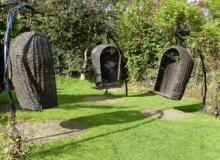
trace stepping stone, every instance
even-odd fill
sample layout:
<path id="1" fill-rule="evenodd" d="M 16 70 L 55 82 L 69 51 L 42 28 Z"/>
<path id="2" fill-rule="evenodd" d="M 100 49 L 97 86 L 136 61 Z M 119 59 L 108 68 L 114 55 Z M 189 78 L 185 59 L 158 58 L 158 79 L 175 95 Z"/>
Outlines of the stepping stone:
<path id="1" fill-rule="evenodd" d="M 96 96 L 92 97 L 88 97 L 84 99 L 84 102 L 94 102 L 98 103 L 113 104 L 122 103 L 125 101 L 121 98 L 114 97 L 100 96 Z"/>
<path id="2" fill-rule="evenodd" d="M 19 124 L 18 123 L 18 128 L 22 135 L 24 135 L 26 143 L 27 142 L 36 143 L 40 143 L 40 144 L 49 142 L 65 138 L 77 136 L 85 131 L 85 128 L 80 124 L 76 122 L 72 121 L 68 121 L 64 123 L 63 122 L 65 121 L 57 120 L 51 120 L 47 121 L 38 121 L 26 122 Z"/>
<path id="3" fill-rule="evenodd" d="M 185 112 L 174 109 L 146 109 L 141 112 L 145 115 L 145 116 L 159 119 L 170 120 L 184 120 L 191 119 L 193 118 L 193 114 L 191 113 L 185 113 Z"/>

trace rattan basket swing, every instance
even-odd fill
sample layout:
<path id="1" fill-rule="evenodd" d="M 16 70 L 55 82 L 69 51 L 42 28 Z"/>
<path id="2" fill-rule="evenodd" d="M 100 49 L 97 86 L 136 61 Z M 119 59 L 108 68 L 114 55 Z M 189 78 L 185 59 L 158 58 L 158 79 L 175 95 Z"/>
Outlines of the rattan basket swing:
<path id="1" fill-rule="evenodd" d="M 192 72 L 194 63 L 191 54 L 190 50 L 182 47 L 176 46 L 178 47 L 173 47 L 166 50 L 162 57 L 160 64 L 158 73 L 154 89 L 154 92 L 161 95 L 174 100 L 180 100 L 185 92 L 186 86 L 188 82 Z"/>
<path id="2" fill-rule="evenodd" d="M 104 89 L 115 88 L 120 87 L 120 83 L 121 63 L 121 55 L 118 49 L 114 46 L 110 44 L 102 44 L 97 46 L 92 50 L 91 59 L 92 57 L 92 62 L 96 78 L 96 87 L 99 89 Z"/>
<path id="3" fill-rule="evenodd" d="M 40 33 L 32 32 L 25 32 L 18 36 L 14 41 L 10 49 L 11 60 L 12 72 L 12 80 L 20 106 L 23 108 L 34 110 L 40 110 L 57 106 L 57 95 L 55 79 L 55 74 L 53 64 L 52 54 L 50 44 L 47 38 Z"/>

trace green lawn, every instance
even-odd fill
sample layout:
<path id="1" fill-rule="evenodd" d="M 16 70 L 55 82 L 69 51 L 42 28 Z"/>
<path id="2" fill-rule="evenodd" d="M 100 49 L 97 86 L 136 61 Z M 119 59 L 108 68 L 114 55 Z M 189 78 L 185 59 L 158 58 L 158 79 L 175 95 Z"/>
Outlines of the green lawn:
<path id="1" fill-rule="evenodd" d="M 174 101 L 166 99 L 160 96 L 149 93 L 131 93 L 128 97 L 124 97 L 123 88 L 117 92 L 110 90 L 109 96 L 114 96 L 123 97 L 123 103 L 113 104 L 99 104 L 92 102 L 84 102 L 83 99 L 87 97 L 104 95 L 104 91 L 96 90 L 91 87 L 95 84 L 88 81 L 81 81 L 77 79 L 59 77 L 57 80 L 57 86 L 59 98 L 59 106 L 56 108 L 45 110 L 41 112 L 36 112 L 26 111 L 18 112 L 18 118 L 29 121 L 42 120 L 51 120 L 78 121 L 86 127 L 86 131 L 82 134 L 76 137 L 69 138 L 51 143 L 33 147 L 32 152 L 27 156 L 32 160 L 220 160 L 220 120 L 203 114 L 200 110 L 201 105 L 199 100 L 184 97 L 182 101 Z M 175 120 L 177 121 L 146 118 L 139 112 L 146 108 L 174 108 L 186 112 L 193 112 L 194 118 L 190 120 Z"/>

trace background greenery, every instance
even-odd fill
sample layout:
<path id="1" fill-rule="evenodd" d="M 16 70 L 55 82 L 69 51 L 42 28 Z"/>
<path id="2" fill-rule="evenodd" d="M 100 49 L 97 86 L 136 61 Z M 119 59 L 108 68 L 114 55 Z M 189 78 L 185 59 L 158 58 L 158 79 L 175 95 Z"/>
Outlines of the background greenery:
<path id="1" fill-rule="evenodd" d="M 192 48 L 195 65 L 191 80 L 191 86 L 201 84 L 202 77 L 200 61 L 198 57 L 198 49 L 203 52 L 205 57 L 209 83 L 210 106 L 217 107 L 212 102 L 214 96 L 219 94 L 219 68 L 220 58 L 219 54 L 220 46 L 220 17 L 219 0 L 208 0 L 198 3 L 188 3 L 184 0 L 143 0 L 121 1 L 107 1 L 89 0 L 85 1 L 65 0 L 36 0 L 35 5 L 36 13 L 33 15 L 23 10 L 18 16 L 13 32 L 12 37 L 15 37 L 25 31 L 38 31 L 48 36 L 53 47 L 54 63 L 57 74 L 76 75 L 81 72 L 85 72 L 83 67 L 84 57 L 84 52 L 88 49 L 88 64 L 86 70 L 90 75 L 92 71 L 90 54 L 93 48 L 97 45 L 103 43 L 107 43 L 105 31 L 112 30 L 127 60 L 126 68 L 127 67 L 130 82 L 143 82 L 152 85 L 156 77 L 159 62 L 164 50 L 169 47 L 177 44 L 177 36 L 176 31 L 178 18 L 181 14 L 185 17 L 183 22 L 184 28 L 191 30 L 191 36 L 185 37 L 186 47 Z M 2 52 L 2 50 L 5 27 L 6 17 L 9 10 L 0 10 L 0 39 L 1 37 L 0 46 Z"/>
<path id="2" fill-rule="evenodd" d="M 168 47 L 176 44 L 175 38 L 176 36 L 176 23 L 179 15 L 182 14 L 186 15 L 184 25 L 191 30 L 193 37 L 185 37 L 189 47 L 193 48 L 196 47 L 202 49 L 207 56 L 211 55 L 207 50 L 212 48 L 219 49 L 219 0 L 208 0 L 200 4 L 190 4 L 183 0 L 152 0 L 114 1 L 106 1 L 90 0 L 86 1 L 60 0 L 36 0 L 35 4 L 36 14 L 32 15 L 26 12 L 21 12 L 18 17 L 13 32 L 13 38 L 22 32 L 31 30 L 41 32 L 48 36 L 52 45 L 53 49 L 55 65 L 57 73 L 62 74 L 70 74 L 82 71 L 84 51 L 87 49 L 91 50 L 96 45 L 102 43 L 106 43 L 106 38 L 105 31 L 109 29 L 113 30 L 115 36 L 124 52 L 124 56 L 128 59 L 127 67 L 129 71 L 129 77 L 131 81 L 147 81 L 156 75 L 156 72 L 160 58 L 164 50 Z M 2 40 L 5 31 L 6 13 L 10 10 L 1 10 L 0 27 L 0 35 Z M 205 39 L 215 42 L 215 44 L 207 43 Z M 204 15 L 204 11 L 208 11 L 208 15 Z M 1 41 L 0 46 L 2 47 L 3 41 Z M 91 71 L 90 65 L 87 70 Z"/>
<path id="3" fill-rule="evenodd" d="M 92 75 L 92 71 L 90 55 L 92 49 L 97 45 L 106 42 L 105 30 L 112 30 L 127 60 L 127 66 L 130 83 L 136 83 L 153 84 L 156 77 L 159 62 L 164 50 L 169 47 L 177 44 L 177 21 L 180 15 L 184 15 L 183 26 L 191 31 L 191 36 L 185 37 L 185 46 L 192 49 L 195 66 L 190 80 L 189 87 L 193 88 L 202 84 L 201 64 L 197 54 L 199 49 L 205 56 L 208 78 L 208 99 L 206 108 L 211 112 L 220 106 L 219 94 L 220 70 L 220 0 L 206 0 L 200 3 L 188 3 L 184 0 L 133 0 L 129 1 L 69 0 L 35 0 L 35 6 L 36 13 L 34 15 L 25 11 L 19 12 L 12 34 L 12 40 L 21 33 L 27 31 L 38 31 L 48 36 L 52 46 L 56 73 L 73 76 L 83 72 L 84 52 L 88 50 L 88 64 L 86 70 L 88 74 Z M 150 93 L 135 93 L 131 92 L 129 97 L 123 97 L 124 102 L 120 104 L 108 104 L 102 105 L 83 101 L 86 97 L 103 95 L 102 91 L 93 90 L 90 81 L 80 81 L 76 79 L 58 76 L 57 80 L 59 100 L 59 107 L 39 112 L 32 112 L 26 111 L 18 112 L 18 119 L 22 121 L 60 119 L 66 121 L 77 120 L 87 127 L 87 132 L 78 137 L 39 146 L 32 149 L 28 156 L 31 159 L 95 159 L 118 159 L 122 160 L 137 159 L 205 159 L 219 159 L 219 120 L 201 113 L 201 102 L 192 98 L 185 98 L 181 101 L 171 101 Z M 193 113 L 194 119 L 187 121 L 166 121 L 147 118 L 139 113 L 146 108 L 158 108 L 165 109 L 170 108 Z M 3 41 L 5 30 L 7 14 L 9 9 L 4 10 L 0 9 L 0 52 L 3 53 Z M 0 123 L 5 124 L 8 116 L 0 112 Z M 112 91 L 109 97 L 122 97 L 121 89 L 118 93 Z M 6 103 L 6 98 L 5 94 L 1 94 L 0 101 Z M 0 0 L 2 4 L 6 0 Z"/>

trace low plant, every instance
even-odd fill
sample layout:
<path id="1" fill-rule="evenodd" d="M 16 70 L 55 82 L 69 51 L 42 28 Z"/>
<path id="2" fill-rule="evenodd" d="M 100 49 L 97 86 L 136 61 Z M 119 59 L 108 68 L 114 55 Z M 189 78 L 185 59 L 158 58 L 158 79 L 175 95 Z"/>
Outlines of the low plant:
<path id="1" fill-rule="evenodd" d="M 30 147 L 31 146 L 24 141 L 26 141 L 26 137 L 23 135 L 22 134 L 20 129 L 18 129 L 16 121 L 10 119 L 7 124 L 6 126 L 0 125 L 0 160 L 22 160 L 28 157 L 26 157 L 26 156 L 29 151 Z"/>

